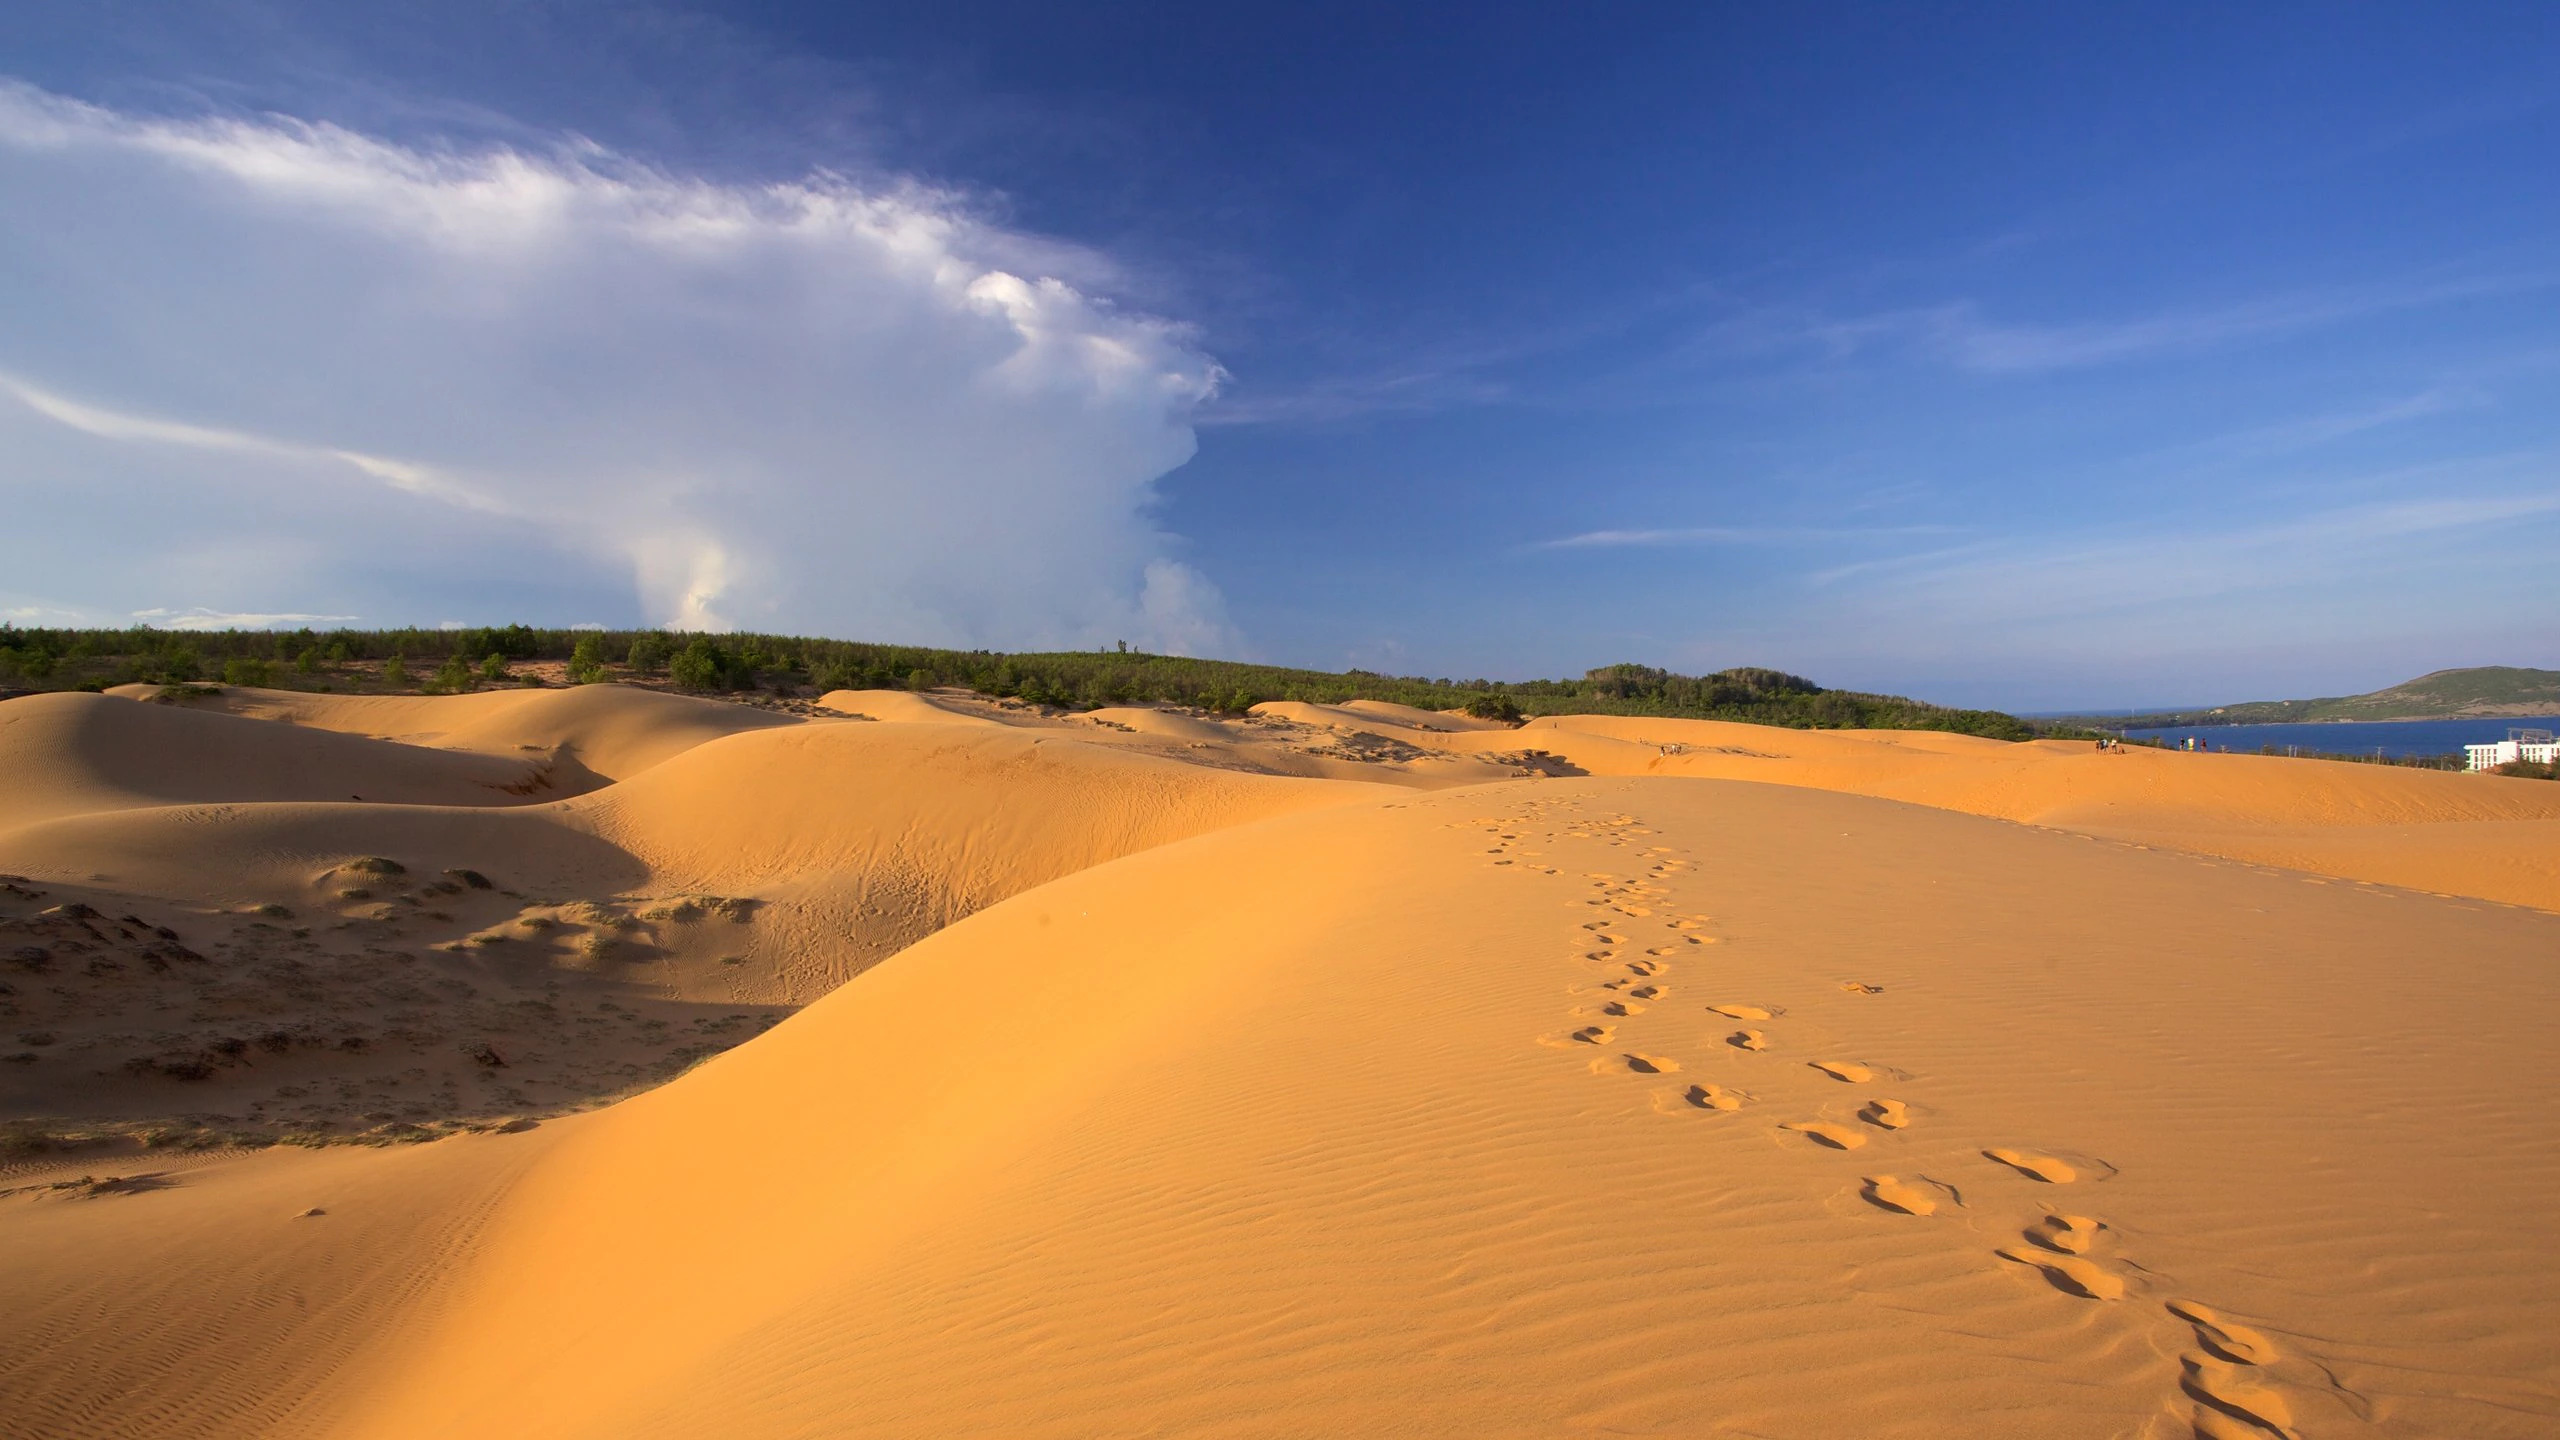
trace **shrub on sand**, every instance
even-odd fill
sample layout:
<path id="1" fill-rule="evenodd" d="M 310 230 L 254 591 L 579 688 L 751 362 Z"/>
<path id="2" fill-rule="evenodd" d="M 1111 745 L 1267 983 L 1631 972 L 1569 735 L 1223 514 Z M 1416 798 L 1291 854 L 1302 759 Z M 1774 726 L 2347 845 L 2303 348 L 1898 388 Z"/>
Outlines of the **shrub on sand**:
<path id="1" fill-rule="evenodd" d="M 579 638 L 568 663 L 566 675 L 572 685 L 583 685 L 597 683 L 605 678 L 604 647 L 600 636 L 589 634 Z"/>

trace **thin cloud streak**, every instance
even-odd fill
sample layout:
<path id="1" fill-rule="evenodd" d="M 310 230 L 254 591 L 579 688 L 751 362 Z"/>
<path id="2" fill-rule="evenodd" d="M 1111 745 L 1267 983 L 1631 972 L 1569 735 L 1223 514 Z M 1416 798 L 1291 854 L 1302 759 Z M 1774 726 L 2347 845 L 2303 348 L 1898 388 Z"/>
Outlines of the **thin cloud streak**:
<path id="1" fill-rule="evenodd" d="M 363 617 L 351 615 L 296 613 L 252 613 L 219 611 L 203 607 L 194 607 L 183 611 L 159 608 L 134 611 L 131 618 L 148 626 L 181 631 L 200 632 L 236 629 L 271 629 L 321 624 L 347 625 Z"/>
<path id="2" fill-rule="evenodd" d="M 1651 529 L 1606 529 L 1538 542 L 1526 548 L 1542 550 L 1729 544 L 1771 546 L 1829 543 L 1840 541 L 1957 533 L 1958 527 L 1939 525 L 1913 525 L 1885 527 L 1686 527 Z"/>
<path id="3" fill-rule="evenodd" d="M 508 505 L 423 465 L 340 448 L 281 440 L 240 431 L 144 416 L 73 400 L 0 372 L 0 388 L 38 414 L 74 430 L 100 439 L 154 444 L 287 461 L 335 462 L 399 490 L 498 515 L 514 514 Z"/>
<path id="4" fill-rule="evenodd" d="M 2376 547 L 2404 550 L 2425 537 L 2560 516 L 2560 491 L 2456 496 L 2345 507 L 2297 519 L 2210 533 L 2156 535 L 2032 550 L 1994 544 L 1838 567 L 1808 576 L 1813 584 L 1832 585 L 1857 575 L 1900 575 L 1889 584 L 1897 604 L 1928 606 L 1950 621 L 1983 612 L 2008 614 L 2021 596 L 2034 595 L 2040 615 L 2086 614 L 2169 601 L 2188 601 L 2338 581 L 2371 570 Z"/>
<path id="5" fill-rule="evenodd" d="M 1692 333 L 1677 353 L 1691 364 L 1765 363 L 1773 355 L 1809 356 L 1830 364 L 1872 357 L 1919 359 L 1978 374 L 2026 376 L 2093 368 L 2280 338 L 2402 311 L 2552 289 L 2560 275 L 2509 273 L 2447 279 L 2427 278 L 2272 295 L 2218 305 L 2184 307 L 2129 318 L 2067 322 L 1995 320 L 1979 300 L 1959 299 L 1845 315 L 1829 314 L 1813 306 L 1783 303 L 1748 304 Z"/>

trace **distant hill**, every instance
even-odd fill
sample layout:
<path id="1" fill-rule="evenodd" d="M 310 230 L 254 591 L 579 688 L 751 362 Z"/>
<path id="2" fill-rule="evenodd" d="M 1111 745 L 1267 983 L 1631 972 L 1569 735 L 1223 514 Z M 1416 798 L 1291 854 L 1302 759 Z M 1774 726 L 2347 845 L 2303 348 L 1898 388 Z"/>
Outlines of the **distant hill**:
<path id="1" fill-rule="evenodd" d="M 2073 717 L 2058 724 L 2082 721 L 2112 729 L 2134 729 L 2200 725 L 2414 720 L 2469 717 L 2544 716 L 2560 714 L 2560 671 L 2494 666 L 2442 670 L 2366 694 L 2315 699 L 2248 702 L 2196 710 L 2136 716 Z"/>

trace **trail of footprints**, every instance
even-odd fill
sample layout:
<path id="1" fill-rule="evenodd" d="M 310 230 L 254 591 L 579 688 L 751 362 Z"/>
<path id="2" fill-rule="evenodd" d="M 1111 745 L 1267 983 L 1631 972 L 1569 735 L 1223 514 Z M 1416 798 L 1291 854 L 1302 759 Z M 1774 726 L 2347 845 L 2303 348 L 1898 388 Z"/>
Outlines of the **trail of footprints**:
<path id="1" fill-rule="evenodd" d="M 1669 1075 L 1682 1070 L 1674 1045 L 1630 1036 L 1628 1022 L 1650 1014 L 1652 1027 L 1699 1011 L 1667 1004 L 1674 965 L 1709 955 L 1711 919 L 1674 905 L 1674 884 L 1694 866 L 1631 815 L 1587 817 L 1568 805 L 1531 801 L 1504 816 L 1472 821 L 1490 840 L 1490 863 L 1522 872 L 1581 881 L 1582 895 L 1566 903 L 1589 914 L 1574 933 L 1573 952 L 1600 973 L 1597 1004 L 1576 1007 L 1570 1019 L 1583 1022 L 1541 1039 L 1542 1045 L 1595 1053 L 1587 1066 L 1593 1074 Z M 2264 1335 L 2196 1301 L 2169 1297 L 2156 1315 L 2144 1307 L 2126 1318 L 2154 1325 L 2180 1363 L 2180 1393 L 2171 1410 L 2201 1440 L 2298 1440 L 2292 1404 L 2265 1373 L 2280 1353 Z M 1996 1262 L 2034 1271 L 2055 1291 L 2086 1302 L 2121 1304 L 2157 1287 L 2161 1277 L 2132 1265 L 2142 1282 L 2130 1281 L 2100 1253 L 2115 1247 L 2106 1221 L 2048 1206 L 1991 1255 Z M 1915 1108 L 1902 1098 L 1860 1093 L 1850 1122 L 1819 1118 L 1781 1120 L 1774 1128 L 1816 1153 L 1856 1151 L 1913 1127 Z M 1778 1059 L 1785 1013 L 1782 1007 L 1716 995 L 1702 1011 L 1735 1028 L 1709 1031 L 1706 1047 Z M 2112 1168 L 2003 1144 L 1979 1149 L 1988 1180 L 2058 1188 L 2106 1178 Z M 1861 1175 L 1856 1194 L 1877 1211 L 1921 1220 L 1968 1204 L 1957 1186 L 1925 1176 Z M 1635 875 L 1588 869 L 1571 875 L 1526 841 L 1599 842 L 1631 854 Z M 1702 1080 L 1677 1092 L 1656 1092 L 1655 1108 L 1666 1113 L 1736 1114 L 1761 1097 Z M 1799 1063 L 1829 1083 L 1865 1089 L 1890 1071 L 1861 1059 L 1816 1057 Z M 1885 987 L 1855 979 L 1837 982 L 1843 994 L 1875 997 Z M 1984 1184 L 1974 1193 L 2023 1195 L 2005 1185 Z"/>

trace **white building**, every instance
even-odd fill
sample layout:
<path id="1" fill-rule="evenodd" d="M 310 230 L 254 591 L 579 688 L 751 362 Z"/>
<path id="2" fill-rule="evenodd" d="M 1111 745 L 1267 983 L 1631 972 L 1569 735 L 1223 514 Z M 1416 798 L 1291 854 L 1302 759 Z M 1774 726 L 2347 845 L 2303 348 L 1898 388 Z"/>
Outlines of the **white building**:
<path id="1" fill-rule="evenodd" d="M 2466 745 L 2467 769 L 2475 772 L 2492 770 L 2501 765 L 2520 761 L 2543 765 L 2560 764 L 2560 745 L 2550 730 L 2510 729 L 2506 741 Z"/>

